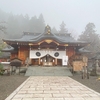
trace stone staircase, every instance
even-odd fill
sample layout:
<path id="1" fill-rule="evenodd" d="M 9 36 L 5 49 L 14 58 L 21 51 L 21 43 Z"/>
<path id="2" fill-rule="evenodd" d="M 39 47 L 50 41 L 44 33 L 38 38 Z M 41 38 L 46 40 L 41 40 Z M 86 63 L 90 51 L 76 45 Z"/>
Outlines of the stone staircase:
<path id="1" fill-rule="evenodd" d="M 66 67 L 59 66 L 55 67 L 49 67 L 35 66 L 30 66 L 32 67 L 28 67 L 26 72 L 25 76 L 72 76 L 72 74 L 68 68 Z"/>

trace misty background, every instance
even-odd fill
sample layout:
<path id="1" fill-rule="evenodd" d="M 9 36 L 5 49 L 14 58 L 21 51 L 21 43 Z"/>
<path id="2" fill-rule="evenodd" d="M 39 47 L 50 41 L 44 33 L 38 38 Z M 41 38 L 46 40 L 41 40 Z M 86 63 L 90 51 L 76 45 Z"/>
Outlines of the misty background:
<path id="1" fill-rule="evenodd" d="M 51 28 L 53 33 L 62 33 L 66 32 L 67 33 L 71 33 L 71 34 L 75 39 L 88 41 L 92 43 L 90 44 L 94 43 L 92 46 L 96 43 L 98 42 L 98 46 L 96 46 L 98 49 L 100 40 L 99 41 L 100 30 L 99 25 L 100 27 L 100 21 L 99 23 L 100 17 L 100 12 L 99 14 L 100 6 L 100 0 L 0 0 L 0 31 L 1 29 L 0 33 L 1 39 L 6 37 L 7 35 L 7 38 L 18 38 L 22 36 L 23 32 L 23 31 L 32 32 L 41 33 L 44 31 L 44 27 L 48 24 Z"/>

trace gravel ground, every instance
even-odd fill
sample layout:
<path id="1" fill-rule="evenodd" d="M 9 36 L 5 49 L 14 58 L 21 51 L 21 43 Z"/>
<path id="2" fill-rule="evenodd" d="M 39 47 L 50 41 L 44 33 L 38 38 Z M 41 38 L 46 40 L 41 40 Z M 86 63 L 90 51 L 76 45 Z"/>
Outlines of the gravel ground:
<path id="1" fill-rule="evenodd" d="M 81 83 L 94 90 L 100 93 L 100 79 L 98 81 L 98 77 L 99 79 L 100 77 L 100 76 L 89 76 L 89 79 L 84 78 L 86 79 L 82 79 L 82 75 L 78 74 L 75 74 L 75 75 L 70 78 L 72 78 Z"/>
<path id="2" fill-rule="evenodd" d="M 28 77 L 26 77 L 23 75 L 9 75 L 11 76 L 3 75 L 5 76 L 0 76 L 0 100 L 5 100 L 5 98 L 11 94 L 19 85 L 25 81 Z M 100 81 L 97 80 L 98 77 L 96 76 L 90 76 L 90 78 L 88 79 L 82 79 L 80 74 L 75 74 L 75 75 L 70 78 L 72 78 L 83 84 L 96 91 L 100 93 Z"/>
<path id="3" fill-rule="evenodd" d="M 5 100 L 5 98 L 11 94 L 20 84 L 21 86 L 21 82 L 22 84 L 28 77 L 23 76 L 25 75 L 12 75 L 8 76 L 6 75 L 2 75 L 4 76 L 0 76 L 0 100 Z"/>

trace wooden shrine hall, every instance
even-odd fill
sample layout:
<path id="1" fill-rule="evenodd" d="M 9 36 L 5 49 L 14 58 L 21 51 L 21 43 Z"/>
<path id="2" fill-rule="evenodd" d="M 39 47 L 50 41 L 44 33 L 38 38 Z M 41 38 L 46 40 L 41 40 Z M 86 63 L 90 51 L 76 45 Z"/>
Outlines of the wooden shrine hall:
<path id="1" fill-rule="evenodd" d="M 16 57 L 22 60 L 24 65 L 26 63 L 24 62 L 28 59 L 30 60 L 30 64 L 33 65 L 47 65 L 52 66 L 61 65 L 67 65 L 68 61 L 72 58 L 73 55 L 76 55 L 79 49 L 89 44 L 84 41 L 77 41 L 73 38 L 71 36 L 69 33 L 52 33 L 49 25 L 48 24 L 45 28 L 43 33 L 36 33 L 28 32 L 24 32 L 22 37 L 18 39 L 3 39 L 4 42 L 14 48 L 11 52 L 11 56 L 10 59 L 16 58 Z"/>

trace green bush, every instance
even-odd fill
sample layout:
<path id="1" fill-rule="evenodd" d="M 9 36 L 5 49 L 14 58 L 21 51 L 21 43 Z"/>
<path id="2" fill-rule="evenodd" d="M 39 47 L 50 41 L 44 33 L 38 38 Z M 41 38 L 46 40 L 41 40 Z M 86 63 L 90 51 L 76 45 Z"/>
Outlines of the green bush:
<path id="1" fill-rule="evenodd" d="M 0 62 L 0 75 L 3 75 L 4 72 L 3 67 L 3 66 Z"/>

